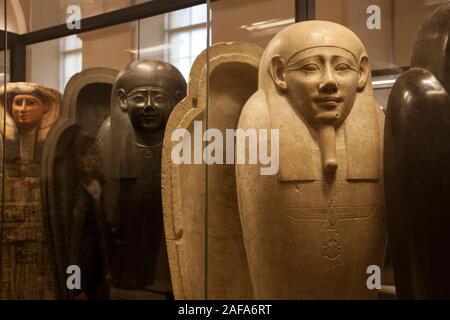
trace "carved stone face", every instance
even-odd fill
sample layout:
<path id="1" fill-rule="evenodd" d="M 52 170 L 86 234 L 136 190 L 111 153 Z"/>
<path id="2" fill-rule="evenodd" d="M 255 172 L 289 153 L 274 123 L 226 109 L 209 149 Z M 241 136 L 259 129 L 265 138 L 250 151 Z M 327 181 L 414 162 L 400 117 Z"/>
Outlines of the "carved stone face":
<path id="1" fill-rule="evenodd" d="M 367 56 L 357 57 L 350 51 L 336 46 L 318 46 L 299 51 L 286 60 L 277 55 L 272 60 L 271 74 L 276 86 L 281 92 L 305 119 L 311 126 L 330 125 L 337 127 L 346 119 L 352 108 L 358 93 L 365 87 L 369 74 L 369 69 Z"/>
<path id="2" fill-rule="evenodd" d="M 29 130 L 35 127 L 42 119 L 44 115 L 48 112 L 48 108 L 41 99 L 33 95 L 19 94 L 14 97 L 12 104 L 12 112 L 13 118 L 17 125 L 19 129 Z"/>
<path id="3" fill-rule="evenodd" d="M 143 86 L 132 89 L 128 92 L 126 92 L 121 88 L 118 93 L 122 105 L 126 106 L 127 112 L 130 120 L 134 128 L 138 130 L 143 130 L 152 132 L 162 130 L 165 126 L 168 115 L 173 106 L 175 101 L 169 92 L 163 88 L 155 86 Z"/>
<path id="4" fill-rule="evenodd" d="M 343 122 L 350 112 L 356 98 L 360 76 L 360 69 L 359 64 L 354 55 L 344 49 L 333 47 L 327 47 L 325 48 L 314 48 L 305 50 L 293 56 L 287 63 L 285 70 L 286 94 L 291 103 L 309 123 L 314 125 L 325 124 L 337 126 Z"/>

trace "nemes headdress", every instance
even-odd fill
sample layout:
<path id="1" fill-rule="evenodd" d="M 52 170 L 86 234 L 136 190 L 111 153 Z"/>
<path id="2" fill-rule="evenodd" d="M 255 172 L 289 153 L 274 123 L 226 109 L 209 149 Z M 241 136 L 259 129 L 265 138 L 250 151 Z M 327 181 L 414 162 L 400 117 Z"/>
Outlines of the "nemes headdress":
<path id="1" fill-rule="evenodd" d="M 34 83 L 18 82 L 7 83 L 6 90 L 6 108 L 4 107 L 5 101 L 4 86 L 0 86 L 0 114 L 1 118 L 6 117 L 6 136 L 14 135 L 16 131 L 16 126 L 13 119 L 11 110 L 14 97 L 18 95 L 28 95 L 36 97 L 42 101 L 48 108 L 48 112 L 44 116 L 40 124 L 38 139 L 42 141 L 45 139 L 48 132 L 51 127 L 57 119 L 59 115 L 61 100 L 61 94 L 57 91 Z M 1 128 L 1 132 L 3 133 L 3 128 Z M 6 113 L 3 111 L 6 109 Z"/>
<path id="2" fill-rule="evenodd" d="M 313 181 L 317 178 L 312 175 L 312 144 L 307 123 L 289 103 L 284 93 L 279 90 L 274 80 L 272 70 L 274 58 L 283 62 L 285 67 L 289 67 L 289 63 L 295 64 L 298 54 L 309 49 L 317 48 L 325 50 L 329 48 L 339 48 L 345 50 L 353 56 L 357 65 L 361 65 L 362 59 L 368 59 L 365 47 L 357 36 L 349 29 L 336 23 L 325 21 L 307 21 L 294 24 L 279 32 L 268 45 L 261 61 L 259 77 L 259 89 L 268 106 L 271 128 L 280 129 L 280 166 L 279 179 L 286 182 L 291 181 Z M 366 152 L 372 152 L 379 153 L 380 143 L 378 138 L 370 138 L 352 133 L 370 130 L 377 133 L 379 129 L 378 119 L 381 112 L 373 96 L 373 91 L 371 83 L 370 67 L 367 67 L 368 76 L 358 92 L 351 111 L 343 125 L 346 137 L 346 147 L 350 156 L 347 160 L 347 179 L 351 180 L 368 179 L 378 179 L 380 175 L 379 166 L 380 159 L 373 157 L 369 158 L 376 163 L 367 166 Z M 289 159 L 303 159 L 292 164 Z M 359 145 L 367 145 L 363 153 Z"/>
<path id="3" fill-rule="evenodd" d="M 174 95 L 176 98 L 175 105 L 186 95 L 187 85 L 183 76 L 179 70 L 171 64 L 158 60 L 138 60 L 130 63 L 123 68 L 118 75 L 115 81 L 113 92 L 121 88 L 127 92 L 140 86 L 147 85 L 157 86 L 163 88 Z"/>
<path id="4" fill-rule="evenodd" d="M 327 21 L 308 21 L 294 24 L 284 29 L 275 36 L 269 44 L 262 58 L 260 72 L 260 86 L 265 89 L 268 84 L 264 82 L 264 77 L 269 70 L 272 57 L 279 56 L 288 64 L 292 62 L 297 54 L 308 49 L 323 47 L 333 47 L 340 48 L 350 53 L 355 59 L 358 65 L 362 57 L 367 56 L 366 50 L 360 39 L 349 29 L 339 24 Z"/>

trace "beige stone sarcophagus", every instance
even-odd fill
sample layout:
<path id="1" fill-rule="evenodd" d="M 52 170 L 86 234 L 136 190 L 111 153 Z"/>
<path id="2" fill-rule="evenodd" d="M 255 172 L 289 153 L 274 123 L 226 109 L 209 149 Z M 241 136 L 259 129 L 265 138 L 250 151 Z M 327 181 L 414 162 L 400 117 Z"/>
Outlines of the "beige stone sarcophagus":
<path id="1" fill-rule="evenodd" d="M 254 293 L 256 299 L 372 299 L 378 292 L 367 288 L 367 268 L 372 265 L 383 266 L 386 244 L 382 166 L 382 153 L 384 116 L 373 96 L 368 58 L 362 42 L 351 31 L 337 24 L 323 21 L 312 21 L 295 24 L 281 31 L 266 48 L 259 69 L 259 89 L 246 104 L 240 118 L 238 128 L 245 130 L 279 130 L 279 148 L 270 151 L 279 153 L 279 171 L 277 175 L 261 175 L 261 165 L 237 164 L 236 169 L 237 188 L 244 241 Z"/>
<path id="2" fill-rule="evenodd" d="M 192 70 L 188 97 L 178 105 L 170 118 L 165 138 L 163 156 L 163 190 L 165 226 L 175 297 L 189 299 L 374 299 L 378 292 L 368 288 L 371 266 L 383 267 L 387 240 L 385 226 L 382 156 L 384 116 L 373 95 L 370 66 L 365 48 L 356 35 L 344 27 L 330 22 L 312 21 L 295 24 L 281 31 L 270 43 L 261 58 L 259 48 L 243 44 L 220 44 L 210 48 L 208 65 L 206 52 L 199 57 Z M 205 128 L 215 128 L 222 132 L 226 129 L 235 129 L 234 156 L 233 164 L 205 164 L 204 159 L 199 158 L 200 164 L 173 164 L 171 154 L 178 143 L 171 140 L 173 131 L 180 128 L 195 134 L 197 120 Z M 267 170 L 269 153 L 274 161 L 271 165 L 272 170 Z M 195 146 L 191 146 L 190 153 L 195 154 Z M 209 70 L 209 82 L 205 79 Z"/>
<path id="3" fill-rule="evenodd" d="M 216 128 L 225 135 L 226 129 L 235 129 L 243 106 L 248 99 L 257 89 L 257 75 L 262 49 L 254 45 L 235 43 L 221 43 L 208 48 L 195 61 L 191 71 L 187 97 L 174 110 L 168 122 L 165 133 L 162 164 L 162 183 L 165 232 L 173 287 L 176 299 L 249 299 L 253 296 L 244 249 L 237 201 L 234 164 L 218 164 L 206 165 L 202 159 L 194 159 L 200 150 L 200 158 L 205 145 L 203 141 L 197 147 L 192 139 L 191 163 L 173 163 L 172 154 L 179 142 L 171 140 L 176 129 L 184 129 L 187 134 L 194 137 L 196 130 L 201 127 L 201 136 L 207 128 Z"/>

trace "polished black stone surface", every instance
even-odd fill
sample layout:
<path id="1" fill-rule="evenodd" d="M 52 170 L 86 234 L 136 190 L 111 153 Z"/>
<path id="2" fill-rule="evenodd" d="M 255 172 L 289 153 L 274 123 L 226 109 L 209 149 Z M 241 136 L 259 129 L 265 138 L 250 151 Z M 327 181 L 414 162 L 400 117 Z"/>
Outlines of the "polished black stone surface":
<path id="1" fill-rule="evenodd" d="M 393 87 L 389 100 L 386 116 L 384 156 L 384 171 L 389 239 L 398 297 L 402 299 L 450 299 L 450 293 L 450 111 L 449 85 L 450 63 L 449 37 L 450 25 L 450 3 L 446 3 L 439 8 L 421 27 L 416 37 L 412 57 L 412 68 L 401 76 Z"/>

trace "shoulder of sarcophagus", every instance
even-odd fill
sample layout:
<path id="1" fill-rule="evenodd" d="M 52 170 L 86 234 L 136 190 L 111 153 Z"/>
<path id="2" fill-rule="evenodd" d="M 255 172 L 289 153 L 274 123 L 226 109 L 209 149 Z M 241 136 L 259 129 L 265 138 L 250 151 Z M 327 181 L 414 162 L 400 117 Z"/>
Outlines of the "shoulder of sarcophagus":
<path id="1" fill-rule="evenodd" d="M 270 129 L 269 110 L 267 101 L 266 96 L 264 91 L 260 89 L 252 95 L 244 106 L 240 116 L 239 121 L 238 128 L 246 130 L 247 129 Z"/>
<path id="2" fill-rule="evenodd" d="M 409 112 L 413 111 L 416 112 L 424 111 L 423 108 L 432 108 L 436 106 L 436 104 L 444 99 L 448 99 L 448 93 L 442 83 L 429 71 L 425 69 L 416 67 L 407 71 L 398 78 L 391 91 L 388 102 L 386 113 L 399 112 L 401 110 Z M 431 104 L 430 102 L 436 102 Z"/>
<path id="3" fill-rule="evenodd" d="M 105 174 L 105 163 L 106 159 L 109 154 L 109 150 L 111 141 L 111 121 L 110 117 L 105 119 L 97 133 L 95 142 L 96 146 L 95 150 L 97 159 L 97 169 L 101 174 Z"/>

